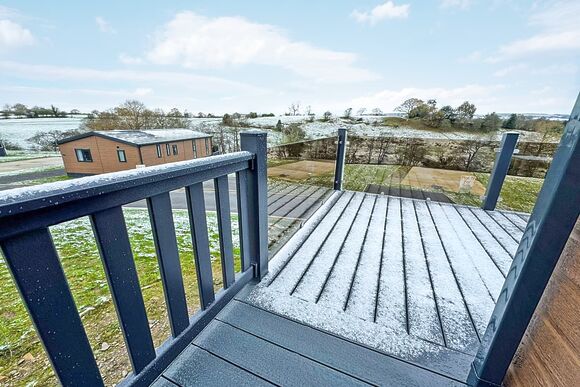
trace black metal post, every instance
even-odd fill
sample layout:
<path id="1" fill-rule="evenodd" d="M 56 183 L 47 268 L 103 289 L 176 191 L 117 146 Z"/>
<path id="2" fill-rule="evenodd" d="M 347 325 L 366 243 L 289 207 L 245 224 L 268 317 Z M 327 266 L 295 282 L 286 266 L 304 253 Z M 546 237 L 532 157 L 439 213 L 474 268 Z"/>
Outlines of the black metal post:
<path id="1" fill-rule="evenodd" d="M 247 209 L 240 209 L 237 211 L 247 213 L 247 236 L 248 246 L 244 246 L 247 250 L 251 262 L 255 268 L 255 276 L 260 279 L 264 277 L 268 271 L 268 224 L 267 201 L 267 133 L 260 131 L 249 131 L 240 133 L 240 141 L 241 149 L 252 153 L 255 155 L 252 161 L 252 167 L 247 173 Z"/>
<path id="2" fill-rule="evenodd" d="M 495 162 L 491 173 L 482 207 L 485 210 L 494 210 L 496 206 L 504 181 L 510 166 L 512 156 L 516 146 L 519 135 L 517 132 L 508 132 L 503 135 L 499 151 L 496 156 Z"/>
<path id="3" fill-rule="evenodd" d="M 491 318 L 472 366 L 468 381 L 470 385 L 480 387 L 501 385 L 509 366 L 555 267 L 580 213 L 580 196 L 577 191 L 580 184 L 580 149 L 579 145 L 580 129 L 580 95 L 577 100 L 554 158 L 546 177 L 535 206 L 515 255 Z"/>
<path id="4" fill-rule="evenodd" d="M 337 151 L 335 171 L 334 182 L 333 186 L 334 190 L 342 190 L 342 186 L 344 174 L 344 169 L 346 152 L 347 132 L 347 128 L 338 128 L 338 136 Z"/>

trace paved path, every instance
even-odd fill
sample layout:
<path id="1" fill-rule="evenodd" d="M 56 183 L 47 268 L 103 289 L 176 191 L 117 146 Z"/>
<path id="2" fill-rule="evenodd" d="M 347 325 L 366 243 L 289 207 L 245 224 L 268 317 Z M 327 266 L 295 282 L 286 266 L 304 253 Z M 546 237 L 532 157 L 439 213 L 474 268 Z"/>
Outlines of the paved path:
<path id="1" fill-rule="evenodd" d="M 0 185 L 5 185 L 6 188 L 0 187 L 0 190 L 20 187 L 22 185 L 11 185 L 9 184 L 26 181 L 45 178 L 65 175 L 65 171 L 62 167 L 57 169 L 51 169 L 43 171 L 27 172 L 15 175 L 10 174 L 5 176 L 0 175 Z"/>
<path id="2" fill-rule="evenodd" d="M 46 157 L 42 158 L 23 160 L 18 161 L 4 162 L 0 163 L 0 174 L 5 173 L 11 172 L 22 171 L 29 169 L 47 168 L 54 167 L 64 167 L 63 162 L 61 157 Z"/>

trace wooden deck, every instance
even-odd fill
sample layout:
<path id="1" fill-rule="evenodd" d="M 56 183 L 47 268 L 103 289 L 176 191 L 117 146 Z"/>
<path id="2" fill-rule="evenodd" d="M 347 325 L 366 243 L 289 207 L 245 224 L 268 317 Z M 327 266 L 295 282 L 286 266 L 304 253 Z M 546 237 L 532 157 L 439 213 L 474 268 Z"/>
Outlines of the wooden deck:
<path id="1" fill-rule="evenodd" d="M 493 309 L 527 219 L 524 214 L 488 212 L 475 208 L 364 193 L 336 192 L 326 202 L 283 247 L 270 262 L 270 273 L 259 283 L 246 287 L 166 370 L 157 385 L 181 385 L 267 384 L 284 385 L 461 385 L 466 380 L 470 364 Z"/>

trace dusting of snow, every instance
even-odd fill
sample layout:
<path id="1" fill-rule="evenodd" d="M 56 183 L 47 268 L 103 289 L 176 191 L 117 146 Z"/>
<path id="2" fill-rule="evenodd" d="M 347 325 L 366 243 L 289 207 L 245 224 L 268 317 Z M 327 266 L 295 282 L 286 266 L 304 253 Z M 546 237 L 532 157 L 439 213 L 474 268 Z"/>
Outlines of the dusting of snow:
<path id="1" fill-rule="evenodd" d="M 29 187 L 23 187 L 0 192 L 0 215 L 4 214 L 1 207 L 7 205 L 28 200 L 38 199 L 50 196 L 60 196 L 61 199 L 66 199 L 65 194 L 99 188 L 108 184 L 125 182 L 125 183 L 138 179 L 155 176 L 161 173 L 181 171 L 197 167 L 213 167 L 247 158 L 253 155 L 248 152 L 237 152 L 228 154 L 214 156 L 192 160 L 163 164 L 149 167 L 109 173 L 69 180 L 50 183 Z M 58 199 L 47 199 L 46 205 L 57 204 Z"/>
<path id="2" fill-rule="evenodd" d="M 263 308 L 376 349 L 410 360 L 429 358 L 447 347 L 467 353 L 475 351 L 495 305 L 494 300 L 503 286 L 503 276 L 492 259 L 505 265 L 511 260 L 508 253 L 467 208 L 416 200 L 350 192 L 346 191 L 315 213 L 311 220 L 270 262 L 272 272 L 247 295 L 247 301 Z M 469 216 L 462 217 L 467 210 Z"/>
<path id="3" fill-rule="evenodd" d="M 168 141 L 176 141 L 209 137 L 209 135 L 201 132 L 188 129 L 178 128 L 180 129 L 162 129 L 140 130 L 122 130 L 100 131 L 93 131 L 86 134 L 95 133 L 110 138 L 124 141 L 139 145 L 153 144 Z"/>

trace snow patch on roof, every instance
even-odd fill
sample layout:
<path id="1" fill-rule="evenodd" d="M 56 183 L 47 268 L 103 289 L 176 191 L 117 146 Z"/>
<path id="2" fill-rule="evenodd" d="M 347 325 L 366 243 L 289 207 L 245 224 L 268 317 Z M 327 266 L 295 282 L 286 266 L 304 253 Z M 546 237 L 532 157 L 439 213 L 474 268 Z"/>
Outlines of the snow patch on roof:
<path id="1" fill-rule="evenodd" d="M 96 131 L 92 132 L 106 137 L 120 140 L 140 145 L 151 144 L 168 141 L 177 141 L 191 139 L 211 137 L 210 135 L 189 129 L 155 129 L 153 130 L 124 130 L 102 131 Z"/>

